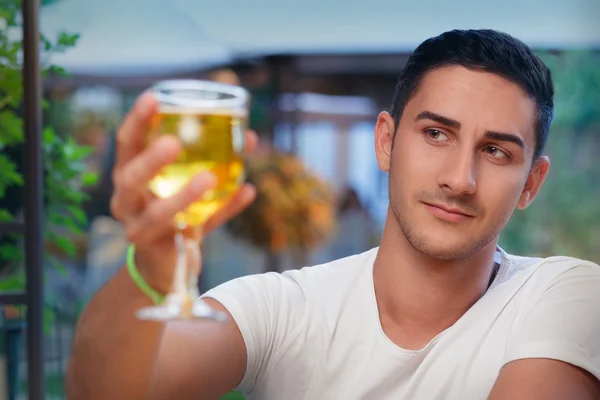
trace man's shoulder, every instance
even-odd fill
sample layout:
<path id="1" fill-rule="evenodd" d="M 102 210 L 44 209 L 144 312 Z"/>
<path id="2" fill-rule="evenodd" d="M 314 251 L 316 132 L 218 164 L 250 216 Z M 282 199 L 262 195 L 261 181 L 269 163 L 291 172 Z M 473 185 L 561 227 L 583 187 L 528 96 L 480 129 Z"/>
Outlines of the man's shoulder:
<path id="1" fill-rule="evenodd" d="M 297 280 L 306 284 L 315 285 L 328 285 L 332 283 L 339 285 L 346 281 L 352 281 L 359 275 L 372 271 L 372 266 L 379 248 L 373 248 L 373 249 L 357 254 L 320 264 L 282 272 L 282 277 Z"/>
<path id="2" fill-rule="evenodd" d="M 600 265 L 588 260 L 569 256 L 530 257 L 504 253 L 505 258 L 506 280 L 516 279 L 526 281 L 527 285 L 534 286 L 544 289 L 559 283 L 565 283 L 571 285 L 575 285 L 583 279 L 589 279 L 596 281 L 600 284 Z"/>
<path id="3" fill-rule="evenodd" d="M 248 275 L 233 279 L 214 288 L 205 294 L 206 297 L 212 297 L 222 293 L 228 293 L 234 296 L 238 296 L 243 293 L 252 292 L 259 296 L 267 295 L 305 298 L 315 296 L 320 296 L 324 293 L 334 290 L 340 292 L 345 286 L 349 286 L 371 271 L 378 248 L 374 248 L 363 253 L 358 254 L 317 265 L 284 271 L 280 273 L 272 272 Z"/>
<path id="4" fill-rule="evenodd" d="M 552 268 L 565 271 L 582 267 L 600 271 L 600 266 L 592 261 L 575 257 L 558 255 L 554 256 L 538 257 L 517 255 L 505 252 L 503 253 L 506 262 L 511 270 L 520 271 L 524 271 L 532 268 L 539 269 L 548 269 Z"/>

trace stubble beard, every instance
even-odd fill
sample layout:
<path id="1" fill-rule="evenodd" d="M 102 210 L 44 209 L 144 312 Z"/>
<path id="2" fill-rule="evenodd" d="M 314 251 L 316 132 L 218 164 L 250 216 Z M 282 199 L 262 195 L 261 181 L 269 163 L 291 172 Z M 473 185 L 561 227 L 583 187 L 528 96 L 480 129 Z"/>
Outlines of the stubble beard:
<path id="1" fill-rule="evenodd" d="M 498 237 L 505 224 L 501 224 L 493 230 L 482 237 L 478 238 L 465 239 L 464 243 L 452 249 L 446 249 L 436 248 L 435 244 L 430 241 L 423 235 L 419 234 L 413 225 L 404 217 L 408 209 L 403 203 L 402 185 L 398 182 L 393 182 L 393 174 L 390 170 L 389 177 L 389 204 L 395 220 L 402 233 L 410 245 L 420 253 L 428 257 L 446 261 L 457 261 L 466 259 L 472 256 L 481 250 Z"/>

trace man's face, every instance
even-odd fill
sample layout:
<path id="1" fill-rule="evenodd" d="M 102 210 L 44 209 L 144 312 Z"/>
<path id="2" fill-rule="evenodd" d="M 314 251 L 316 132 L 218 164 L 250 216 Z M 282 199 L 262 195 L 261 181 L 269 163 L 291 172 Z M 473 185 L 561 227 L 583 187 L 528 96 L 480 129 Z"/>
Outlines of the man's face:
<path id="1" fill-rule="evenodd" d="M 417 92 L 405 107 L 394 138 L 393 121 L 388 113 L 381 113 L 376 130 L 376 150 L 380 168 L 390 171 L 389 182 L 390 208 L 402 232 L 413 247 L 425 254 L 439 259 L 454 260 L 469 257 L 496 239 L 516 207 L 525 208 L 535 195 L 548 171 L 549 161 L 544 157 L 532 164 L 535 141 L 536 103 L 517 85 L 495 74 L 471 70 L 457 66 L 435 69 L 425 75 Z"/>

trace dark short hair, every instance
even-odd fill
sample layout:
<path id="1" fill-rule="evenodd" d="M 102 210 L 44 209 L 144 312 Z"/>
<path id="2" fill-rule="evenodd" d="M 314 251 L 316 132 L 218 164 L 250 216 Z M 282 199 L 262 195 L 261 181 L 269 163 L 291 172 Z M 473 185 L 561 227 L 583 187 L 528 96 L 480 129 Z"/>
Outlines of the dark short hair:
<path id="1" fill-rule="evenodd" d="M 397 128 L 405 106 L 415 94 L 426 73 L 438 68 L 449 66 L 458 66 L 497 74 L 517 84 L 536 101 L 537 108 L 537 118 L 535 127 L 536 137 L 536 144 L 534 152 L 534 160 L 543 154 L 554 112 L 554 90 L 550 71 L 540 58 L 523 42 L 505 33 L 492 30 L 452 30 L 435 37 L 428 39 L 418 46 L 408 60 L 400 75 L 395 90 L 390 112 Z"/>

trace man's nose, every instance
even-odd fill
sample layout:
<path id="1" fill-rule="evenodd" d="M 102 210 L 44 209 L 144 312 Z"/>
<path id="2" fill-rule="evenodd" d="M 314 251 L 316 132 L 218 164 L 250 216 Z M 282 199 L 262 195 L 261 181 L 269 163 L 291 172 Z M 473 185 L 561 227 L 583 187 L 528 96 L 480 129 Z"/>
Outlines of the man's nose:
<path id="1" fill-rule="evenodd" d="M 443 169 L 438 176 L 438 184 L 446 193 L 454 196 L 463 195 L 469 195 L 474 193 L 476 189 L 476 161 L 474 155 L 470 152 L 459 149 L 456 149 L 448 158 L 447 162 Z"/>

